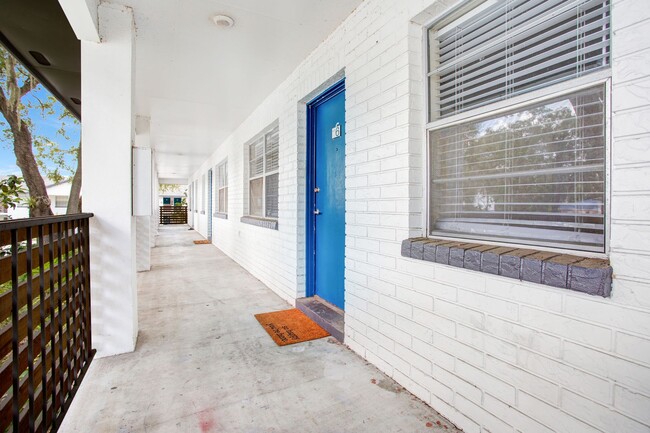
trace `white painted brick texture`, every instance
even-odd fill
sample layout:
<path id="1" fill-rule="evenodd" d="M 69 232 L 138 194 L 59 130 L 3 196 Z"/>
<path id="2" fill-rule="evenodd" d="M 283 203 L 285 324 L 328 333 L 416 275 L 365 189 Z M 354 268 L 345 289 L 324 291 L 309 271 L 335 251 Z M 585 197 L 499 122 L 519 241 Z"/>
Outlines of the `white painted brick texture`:
<path id="1" fill-rule="evenodd" d="M 289 302 L 304 295 L 304 229 L 305 127 L 300 102 L 345 68 L 346 81 L 346 344 L 468 432 L 568 432 L 650 432 L 650 178 L 650 38 L 650 8 L 645 0 L 613 1 L 612 20 L 611 204 L 610 258 L 615 274 L 612 298 L 606 299 L 400 257 L 400 241 L 409 236 L 422 234 L 424 116 L 422 54 L 422 20 L 433 18 L 458 1 L 407 0 L 366 0 L 288 77 L 214 153 L 193 178 L 197 179 L 227 157 L 229 166 L 229 217 L 214 220 L 214 243 Z M 280 212 L 278 232 L 241 223 L 246 201 L 245 143 L 277 118 L 280 125 Z M 208 215 L 200 216 L 196 228 L 204 234 Z"/>

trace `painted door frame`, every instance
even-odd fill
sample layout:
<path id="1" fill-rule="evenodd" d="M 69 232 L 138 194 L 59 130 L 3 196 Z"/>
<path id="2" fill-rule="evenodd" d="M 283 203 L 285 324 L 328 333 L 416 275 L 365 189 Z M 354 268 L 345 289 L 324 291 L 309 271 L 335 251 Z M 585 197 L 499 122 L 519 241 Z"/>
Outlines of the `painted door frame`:
<path id="1" fill-rule="evenodd" d="M 317 106 L 336 96 L 345 90 L 345 78 L 343 78 L 331 86 L 306 104 L 307 112 L 306 174 L 306 272 L 306 297 L 313 297 L 315 294 L 315 252 L 316 216 L 314 212 L 316 208 L 316 196 L 314 190 L 316 186 L 315 182 L 316 158 L 316 136 L 315 132 L 316 110 Z"/>
<path id="2" fill-rule="evenodd" d="M 209 168 L 207 175 L 207 207 L 206 211 L 207 221 L 207 239 L 212 241 L 213 231 L 212 211 L 213 203 L 213 170 Z"/>

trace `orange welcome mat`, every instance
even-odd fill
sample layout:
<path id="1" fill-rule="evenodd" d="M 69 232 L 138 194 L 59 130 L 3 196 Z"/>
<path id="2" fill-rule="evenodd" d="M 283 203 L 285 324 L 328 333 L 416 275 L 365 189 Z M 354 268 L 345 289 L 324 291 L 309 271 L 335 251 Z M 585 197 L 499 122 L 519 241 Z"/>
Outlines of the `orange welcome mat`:
<path id="1" fill-rule="evenodd" d="M 294 308 L 294 309 L 258 314 L 255 317 L 275 342 L 277 345 L 282 346 L 322 338 L 331 335 L 299 310 Z"/>
<path id="2" fill-rule="evenodd" d="M 193 240 L 194 244 L 210 244 L 211 242 L 212 241 L 206 240 Z"/>

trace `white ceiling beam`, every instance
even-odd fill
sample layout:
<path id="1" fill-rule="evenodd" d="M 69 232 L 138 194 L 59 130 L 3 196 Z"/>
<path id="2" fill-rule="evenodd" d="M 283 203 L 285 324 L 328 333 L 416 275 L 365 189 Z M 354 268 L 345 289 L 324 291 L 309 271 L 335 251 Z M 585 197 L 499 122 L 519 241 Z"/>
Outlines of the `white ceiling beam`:
<path id="1" fill-rule="evenodd" d="M 94 42 L 98 43 L 101 41 L 99 32 L 98 17 L 98 10 L 99 0 L 58 0 L 77 38 L 82 41 Z"/>

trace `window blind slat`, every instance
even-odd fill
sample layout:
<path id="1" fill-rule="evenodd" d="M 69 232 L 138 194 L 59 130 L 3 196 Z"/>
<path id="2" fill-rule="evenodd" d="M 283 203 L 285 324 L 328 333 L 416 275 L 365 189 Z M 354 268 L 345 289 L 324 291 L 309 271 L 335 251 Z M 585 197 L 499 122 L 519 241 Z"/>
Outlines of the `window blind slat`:
<path id="1" fill-rule="evenodd" d="M 525 40 L 535 34 L 545 31 L 549 34 L 556 32 L 556 26 L 570 18 L 574 18 L 573 25 L 576 26 L 575 18 L 583 11 L 597 8 L 601 11 L 601 15 L 607 13 L 608 5 L 603 4 L 603 0 L 575 1 L 569 3 L 561 0 L 546 4 L 540 0 L 535 0 L 535 3 L 551 6 L 546 9 L 548 13 L 536 18 L 529 16 L 528 20 L 523 21 L 505 17 L 498 20 L 500 25 L 497 33 L 487 33 L 481 36 L 474 36 L 466 33 L 464 29 L 458 28 L 455 33 L 448 36 L 450 41 L 446 41 L 444 36 L 438 36 L 438 47 L 449 45 L 450 50 L 445 53 L 439 55 L 440 66 L 438 70 L 453 66 L 456 63 L 461 63 L 481 52 L 489 52 L 506 41 L 511 45 Z M 580 17 L 581 22 L 590 21 L 595 17 L 591 10 L 589 15 Z M 608 22 L 606 18 L 602 18 L 604 22 Z M 576 7 L 581 4 L 581 9 Z M 557 6 L 563 4 L 562 8 Z"/>
<path id="2" fill-rule="evenodd" d="M 441 155 L 448 154 L 454 154 L 454 156 L 442 158 L 438 161 L 442 163 L 448 163 L 452 161 L 456 161 L 467 157 L 463 154 L 457 154 L 459 153 L 457 149 L 447 150 L 440 153 Z M 586 147 L 582 144 L 579 148 L 560 151 L 558 152 L 566 152 L 587 151 L 593 149 L 601 151 L 603 150 L 596 142 L 592 146 Z M 543 146 L 542 144 L 536 143 L 538 144 L 519 146 L 517 150 L 525 150 L 532 151 Z M 480 153 L 473 153 L 472 157 L 478 158 L 487 155 L 493 154 L 495 151 L 487 151 Z M 583 142 L 596 137 L 592 137 L 576 139 L 576 142 Z M 552 155 L 551 152 L 536 153 L 542 156 Z M 547 144 L 559 144 L 564 143 L 561 141 L 551 141 Z M 476 146 L 473 148 L 475 152 L 477 148 L 490 146 L 490 143 L 482 146 Z M 524 155 L 522 156 L 517 156 L 514 158 L 526 158 L 530 155 Z M 496 158 L 491 161 L 497 160 Z"/>
<path id="3" fill-rule="evenodd" d="M 610 40 L 609 11 L 609 2 L 601 0 L 552 1 L 532 0 L 526 2 L 511 0 L 496 4 L 466 24 L 462 23 L 443 34 L 430 36 L 430 45 L 437 49 L 437 67 L 430 71 L 431 88 L 438 99 L 431 112 L 432 118 L 448 116 L 581 75 L 609 65 Z"/>
<path id="4" fill-rule="evenodd" d="M 266 138 L 265 159 L 266 163 L 265 172 L 273 171 L 278 169 L 279 165 L 279 129 L 275 129 L 267 134 Z"/>
<path id="5" fill-rule="evenodd" d="M 601 171 L 603 168 L 603 164 L 594 164 L 592 165 L 580 165 L 565 167 L 561 167 L 546 169 L 541 169 L 525 171 L 519 171 L 503 173 L 498 173 L 482 175 L 456 177 L 454 178 L 433 179 L 433 183 L 445 183 L 453 181 L 468 180 L 481 180 L 490 179 L 509 178 L 527 176 L 533 176 L 553 174 L 564 173 L 580 173 Z"/>
<path id="6" fill-rule="evenodd" d="M 510 220 L 510 224 L 517 225 L 535 226 L 546 227 L 574 228 L 578 228 L 596 230 L 603 230 L 603 224 L 573 222 L 549 221 L 544 222 L 527 220 Z M 499 219 L 471 218 L 454 218 L 453 220 L 447 221 L 443 220 L 443 223 L 451 222 L 464 223 L 476 223 L 500 225 L 502 221 Z"/>
<path id="7" fill-rule="evenodd" d="M 504 25 L 513 30 L 522 24 L 530 24 L 526 27 L 522 26 L 519 33 L 515 32 L 507 36 L 509 41 L 513 43 L 517 40 L 530 34 L 530 29 L 535 29 L 535 25 L 530 23 L 534 18 L 547 11 L 552 10 L 566 1 L 560 0 L 554 0 L 538 4 L 525 11 L 520 11 L 519 15 L 511 13 L 507 13 L 507 5 L 502 6 L 496 10 L 498 17 L 493 17 L 489 25 L 493 28 L 479 35 L 474 32 L 462 29 L 462 38 L 458 38 L 461 28 L 446 41 L 444 35 L 439 37 L 441 48 L 441 53 L 440 60 L 444 62 L 451 57 L 459 54 L 459 47 L 466 53 L 473 49 L 489 49 L 490 45 L 485 46 L 486 42 L 493 42 L 497 44 L 501 39 L 505 39 L 504 30 Z M 561 12 L 554 15 L 543 16 L 548 26 L 566 19 L 566 15 L 572 13 L 571 9 L 565 7 Z M 514 2 L 510 2 L 510 7 L 516 10 L 513 6 Z M 468 42 L 456 43 L 460 40 Z M 443 50 L 449 46 L 449 50 Z"/>
<path id="8" fill-rule="evenodd" d="M 584 64 L 589 62 L 580 62 L 575 64 L 563 65 L 564 62 L 575 57 L 575 52 L 559 56 L 553 56 L 545 62 L 524 68 L 519 71 L 503 77 L 502 81 L 496 82 L 489 80 L 484 84 L 477 87 L 469 83 L 465 86 L 462 93 L 451 93 L 458 92 L 457 86 L 445 92 L 441 92 L 440 96 L 451 95 L 445 99 L 441 99 L 440 104 L 446 106 L 455 101 L 473 108 L 472 103 L 476 101 L 481 101 L 485 104 L 497 101 L 507 96 L 513 96 L 531 90 L 529 84 L 536 82 L 543 86 L 549 86 L 548 77 L 556 76 L 561 79 L 580 75 L 578 69 L 583 69 Z M 603 49 L 609 42 L 601 42 L 596 46 L 578 51 L 579 56 L 594 49 Z M 537 56 L 536 60 L 549 57 L 548 53 Z"/>
<path id="9" fill-rule="evenodd" d="M 539 45 L 535 45 L 535 40 L 527 41 L 526 46 L 531 48 L 518 50 L 514 55 L 506 56 L 505 50 L 490 53 L 474 63 L 466 63 L 459 68 L 455 68 L 454 72 L 445 73 L 441 78 L 441 97 L 451 88 L 458 84 L 456 81 L 471 82 L 475 80 L 485 81 L 500 75 L 505 75 L 506 60 L 512 63 L 519 61 L 525 58 L 527 63 L 523 65 L 534 64 L 539 60 L 555 56 L 557 53 L 567 51 L 575 47 L 577 41 L 573 40 L 566 41 L 568 35 L 563 33 L 551 39 L 547 39 Z M 598 22 L 590 25 L 582 31 L 589 31 L 593 32 L 577 40 L 585 47 L 577 51 L 578 57 L 588 52 L 608 46 L 607 42 L 602 39 L 609 33 L 609 29 L 602 29 L 602 23 Z M 577 66 L 588 61 L 594 61 L 590 57 L 583 60 L 575 62 Z M 573 52 L 569 59 L 575 58 L 577 52 Z M 547 35 L 541 35 L 537 38 L 543 38 Z M 553 51 L 549 51 L 549 47 L 553 47 Z M 577 30 L 573 29 L 574 37 Z M 439 71 L 432 71 L 433 75 Z"/>

